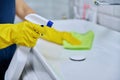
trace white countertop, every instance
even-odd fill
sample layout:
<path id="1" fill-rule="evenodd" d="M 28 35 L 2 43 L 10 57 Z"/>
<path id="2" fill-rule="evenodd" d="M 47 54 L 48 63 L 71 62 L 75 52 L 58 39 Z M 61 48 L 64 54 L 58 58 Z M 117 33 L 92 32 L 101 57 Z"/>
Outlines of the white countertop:
<path id="1" fill-rule="evenodd" d="M 71 31 L 75 31 L 80 33 L 84 33 L 90 30 L 92 30 L 95 34 L 95 36 L 92 48 L 91 50 L 67 50 L 62 47 L 62 46 L 42 40 L 39 40 L 35 48 L 36 49 L 43 55 L 48 63 L 52 68 L 60 79 L 63 80 L 120 80 L 120 58 L 120 33 L 113 31 L 102 26 L 97 25 L 86 21 L 80 20 L 61 20 L 57 21 L 54 21 L 54 27 L 59 30 Z M 86 56 L 86 60 L 84 61 L 78 62 L 69 60 L 69 56 L 73 56 L 72 55 Z"/>

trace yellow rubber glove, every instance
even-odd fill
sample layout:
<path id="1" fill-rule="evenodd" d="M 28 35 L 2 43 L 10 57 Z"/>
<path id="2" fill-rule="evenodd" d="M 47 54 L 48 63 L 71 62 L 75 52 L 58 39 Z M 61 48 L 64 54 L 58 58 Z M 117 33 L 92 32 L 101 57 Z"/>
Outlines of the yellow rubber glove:
<path id="1" fill-rule="evenodd" d="M 71 33 L 67 32 L 62 32 L 58 31 L 53 28 L 51 28 L 47 26 L 42 26 L 43 28 L 44 33 L 42 35 L 42 32 L 40 38 L 41 36 L 41 38 L 46 40 L 49 41 L 62 45 L 63 44 L 63 40 L 65 40 L 72 44 L 73 45 L 79 45 L 81 42 L 73 37 Z"/>
<path id="2" fill-rule="evenodd" d="M 47 27 L 49 26 L 43 26 L 45 27 L 36 24 L 30 23 L 32 22 L 25 21 L 17 24 L 0 24 L 0 49 L 7 47 L 13 44 L 23 45 L 24 46 L 31 47 L 35 46 L 37 39 L 40 37 L 51 42 L 57 43 L 58 44 L 62 44 L 63 42 L 63 40 L 65 40 L 74 45 L 80 44 L 80 41 L 76 39 L 73 37 L 72 36 L 69 32 L 61 32 L 56 30 L 52 28 Z"/>
<path id="3" fill-rule="evenodd" d="M 16 44 L 25 46 L 29 47 L 33 47 L 35 45 L 37 40 L 40 36 L 40 32 L 42 32 L 42 30 L 39 25 L 37 25 L 27 21 L 22 22 L 17 24 L 0 24 L 0 49 L 5 48 L 11 45 L 12 44 Z"/>

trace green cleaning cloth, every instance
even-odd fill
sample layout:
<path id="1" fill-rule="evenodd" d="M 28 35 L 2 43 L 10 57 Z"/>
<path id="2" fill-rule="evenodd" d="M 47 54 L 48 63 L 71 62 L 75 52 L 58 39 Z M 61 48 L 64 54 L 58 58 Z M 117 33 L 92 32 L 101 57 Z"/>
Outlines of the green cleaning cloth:
<path id="1" fill-rule="evenodd" d="M 82 34 L 75 32 L 71 32 L 73 36 L 77 39 L 81 41 L 81 44 L 79 45 L 72 45 L 66 41 L 64 39 L 63 44 L 63 45 L 65 49 L 79 50 L 87 50 L 91 49 L 94 36 L 94 35 L 93 31 L 89 31 L 83 34 L 82 32 Z"/>

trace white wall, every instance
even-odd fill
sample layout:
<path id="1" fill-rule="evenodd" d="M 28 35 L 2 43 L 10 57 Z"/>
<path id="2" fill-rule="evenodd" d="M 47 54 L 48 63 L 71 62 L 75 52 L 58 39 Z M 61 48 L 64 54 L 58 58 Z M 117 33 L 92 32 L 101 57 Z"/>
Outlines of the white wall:
<path id="1" fill-rule="evenodd" d="M 40 15 L 48 19 L 53 19 L 51 20 L 60 19 L 66 19 L 71 18 L 69 4 L 69 0 L 24 0 L 28 5 Z M 17 16 L 16 18 L 16 22 L 19 22 L 20 20 Z"/>
<path id="2" fill-rule="evenodd" d="M 118 31 L 120 31 L 120 6 L 105 6 L 101 7 L 98 7 L 98 23 L 102 25 L 107 26 L 112 29 L 114 29 Z"/>
<path id="3" fill-rule="evenodd" d="M 40 15 L 48 19 L 65 19 L 78 18 L 80 19 L 82 15 L 82 11 L 84 3 L 92 5 L 90 6 L 93 7 L 93 6 L 96 7 L 93 3 L 94 0 L 25 0 L 27 4 L 31 7 Z M 98 9 L 97 19 L 97 23 L 101 25 L 106 26 L 109 28 L 114 29 L 120 31 L 120 6 L 100 6 L 96 8 Z M 78 13 L 77 16 L 74 12 L 76 11 L 73 9 L 77 8 L 76 12 Z M 20 19 L 16 18 L 16 22 L 20 21 L 18 20 Z M 96 13 L 92 11 L 93 12 L 89 15 L 93 15 L 93 13 Z M 116 0 L 109 0 L 111 1 L 116 1 Z M 76 7 L 74 6 L 75 4 L 76 6 Z M 108 1 L 110 1 L 108 0 L 106 0 Z M 119 2 L 120 0 L 118 0 Z"/>
<path id="4" fill-rule="evenodd" d="M 69 0 L 25 0 L 28 4 L 29 5 L 39 14 L 42 16 L 43 16 L 49 19 L 56 19 L 69 18 Z"/>
<path id="5" fill-rule="evenodd" d="M 89 4 L 90 4 L 91 7 L 96 7 L 97 9 L 97 23 L 99 24 L 107 27 L 115 30 L 120 31 L 120 5 L 118 6 L 97 6 L 93 5 L 93 0 L 79 0 L 80 1 L 79 4 L 79 11 L 80 15 L 82 15 L 81 10 L 82 12 L 84 3 Z M 77 1 L 78 1 L 78 0 L 74 0 Z M 110 0 L 113 1 L 115 0 Z M 81 19 L 81 16 L 80 17 Z"/>

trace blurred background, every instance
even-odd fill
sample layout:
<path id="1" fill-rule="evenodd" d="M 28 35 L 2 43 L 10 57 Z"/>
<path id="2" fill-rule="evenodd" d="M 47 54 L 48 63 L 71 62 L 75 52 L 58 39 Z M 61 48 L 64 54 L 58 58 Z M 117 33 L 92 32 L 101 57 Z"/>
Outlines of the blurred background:
<path id="1" fill-rule="evenodd" d="M 40 15 L 48 19 L 52 20 L 56 20 L 71 19 L 81 19 L 89 21 L 94 23 L 97 24 L 108 27 L 108 28 L 113 29 L 117 31 L 120 31 L 120 5 L 97 5 L 94 4 L 94 0 L 25 0 L 26 3 Z M 111 4 L 112 3 L 118 3 L 120 4 L 120 0 L 100 0 L 98 1 L 106 2 Z M 17 16 L 16 18 L 16 22 L 19 22 L 20 20 Z"/>

